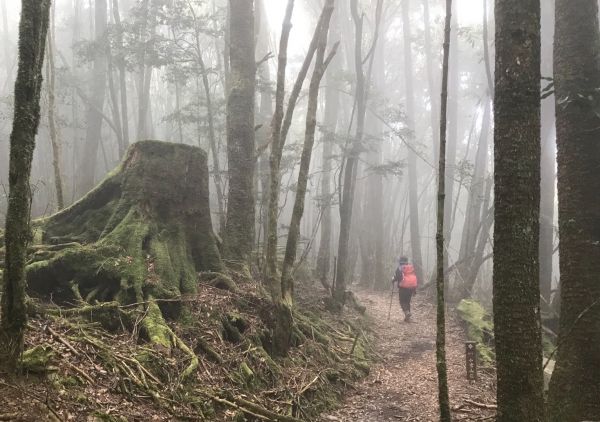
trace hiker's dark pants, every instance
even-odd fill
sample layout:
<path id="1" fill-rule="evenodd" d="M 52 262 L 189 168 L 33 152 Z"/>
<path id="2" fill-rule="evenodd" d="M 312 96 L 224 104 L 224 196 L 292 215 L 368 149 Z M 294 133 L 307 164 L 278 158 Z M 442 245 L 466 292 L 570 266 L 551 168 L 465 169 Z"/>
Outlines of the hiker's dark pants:
<path id="1" fill-rule="evenodd" d="M 411 312 L 411 301 L 413 296 L 415 292 L 415 289 L 411 288 L 407 288 L 399 287 L 399 297 L 400 305 L 404 313 L 406 314 Z"/>

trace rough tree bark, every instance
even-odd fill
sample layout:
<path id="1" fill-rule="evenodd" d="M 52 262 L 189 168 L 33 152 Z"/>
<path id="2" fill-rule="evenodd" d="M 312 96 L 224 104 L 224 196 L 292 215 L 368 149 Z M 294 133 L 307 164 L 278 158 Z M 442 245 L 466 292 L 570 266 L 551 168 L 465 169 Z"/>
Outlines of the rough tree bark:
<path id="1" fill-rule="evenodd" d="M 81 156 L 79 161 L 80 163 L 77 177 L 78 181 L 77 186 L 77 197 L 81 197 L 93 187 L 96 174 L 96 167 L 98 151 L 101 142 L 102 120 L 103 122 L 102 112 L 104 105 L 106 88 L 107 66 L 106 54 L 103 48 L 95 49 L 91 75 L 91 92 L 89 96 L 89 103 L 86 114 L 86 137 Z M 94 12 L 95 42 L 102 45 L 106 42 L 107 26 L 107 4 L 106 0 L 96 0 Z"/>
<path id="2" fill-rule="evenodd" d="M 21 0 L 21 18 L 19 28 L 19 57 L 15 93 L 13 126 L 10 138 L 9 193 L 4 242 L 5 246 L 5 266 L 3 274 L 3 287 L 0 305 L 0 361 L 10 370 L 14 370 L 23 347 L 23 337 L 27 322 L 25 295 L 25 270 L 27 245 L 31 236 L 29 222 L 30 215 L 31 191 L 29 184 L 36 135 L 40 120 L 40 95 L 42 84 L 42 68 L 44 59 L 50 7 L 50 0 Z"/>
<path id="3" fill-rule="evenodd" d="M 448 84 L 449 62 L 451 35 L 452 7 L 452 0 L 446 0 L 446 12 L 444 36 L 441 93 L 440 126 L 438 181 L 436 250 L 437 272 L 437 304 L 436 365 L 438 380 L 438 400 L 441 422 L 451 422 L 445 343 L 446 334 L 445 311 L 445 288 L 446 280 L 445 269 L 446 263 L 445 232 L 444 223 L 445 225 L 446 163 L 447 114 L 448 94 Z"/>
<path id="4" fill-rule="evenodd" d="M 255 78 L 256 74 L 254 20 L 253 2 L 246 0 L 230 0 L 230 60 L 231 84 L 227 104 L 227 144 L 229 188 L 226 225 L 223 233 L 224 251 L 227 258 L 234 261 L 243 262 L 248 261 L 254 245 L 255 219 L 254 182 L 255 152 L 254 112 L 255 108 Z"/>
<path id="5" fill-rule="evenodd" d="M 495 0 L 496 28 L 496 57 L 494 114 L 495 118 L 494 142 L 495 146 L 495 214 L 493 280 L 493 296 L 497 375 L 498 422 L 541 421 L 545 419 L 543 387 L 538 255 L 539 237 L 540 163 L 540 0 Z"/>
<path id="6" fill-rule="evenodd" d="M 600 144 L 598 140 L 600 121 L 598 114 L 600 79 L 600 35 L 598 25 L 598 4 L 596 0 L 572 1 L 556 0 L 554 60 L 558 159 L 558 179 L 561 291 L 560 320 L 557 361 L 550 384 L 549 399 L 550 419 L 554 422 L 569 422 L 600 419 L 600 326 L 600 178 L 598 174 L 600 167 Z"/>

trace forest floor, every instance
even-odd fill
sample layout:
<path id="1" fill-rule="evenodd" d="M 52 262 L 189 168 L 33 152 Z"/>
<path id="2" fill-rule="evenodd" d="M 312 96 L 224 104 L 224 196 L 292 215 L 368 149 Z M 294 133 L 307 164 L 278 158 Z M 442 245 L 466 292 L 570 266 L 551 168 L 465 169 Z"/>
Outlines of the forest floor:
<path id="1" fill-rule="evenodd" d="M 396 296 L 394 300 L 390 319 L 388 320 L 389 294 L 361 291 L 356 294 L 371 316 L 375 335 L 375 349 L 380 358 L 372 366 L 369 376 L 353 386 L 338 411 L 322 415 L 322 421 L 338 421 L 342 422 L 357 421 L 373 422 L 380 421 L 438 421 L 438 391 L 435 354 L 436 342 L 436 309 L 429 299 L 422 295 L 417 295 L 413 301 L 413 322 L 405 323 Z M 465 355 L 466 332 L 454 311 L 448 310 L 447 315 L 447 355 L 449 386 L 453 420 L 462 421 L 493 421 L 495 417 L 494 402 L 495 392 L 494 375 L 491 371 L 480 368 L 478 381 L 470 382 L 466 380 Z"/>

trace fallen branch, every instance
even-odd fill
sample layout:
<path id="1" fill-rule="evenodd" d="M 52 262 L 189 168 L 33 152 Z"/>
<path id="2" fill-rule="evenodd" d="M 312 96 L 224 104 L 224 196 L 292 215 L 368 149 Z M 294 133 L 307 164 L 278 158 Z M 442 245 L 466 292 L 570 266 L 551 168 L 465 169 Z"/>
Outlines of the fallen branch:
<path id="1" fill-rule="evenodd" d="M 476 402 L 468 399 L 464 399 L 465 403 L 475 406 L 480 408 L 493 410 L 497 409 L 497 405 L 493 404 L 488 404 Z"/>
<path id="2" fill-rule="evenodd" d="M 255 413 L 236 404 L 225 399 L 220 398 L 216 396 L 211 395 L 205 392 L 201 392 L 217 403 L 223 404 L 230 407 L 240 411 L 248 415 L 262 420 L 271 421 L 268 417 Z"/>
<path id="3" fill-rule="evenodd" d="M 74 355 L 79 356 L 80 356 L 80 352 L 73 347 L 67 340 L 55 331 L 49 326 L 45 327 L 49 333 L 56 339 L 61 343 L 67 347 Z"/>
<path id="4" fill-rule="evenodd" d="M 241 411 L 247 414 L 263 420 L 275 422 L 303 422 L 299 419 L 288 415 L 282 415 L 267 409 L 255 403 L 251 402 L 239 397 L 234 397 L 233 402 L 211 394 L 205 391 L 198 390 L 198 392 L 208 397 L 214 401 L 228 406 Z"/>

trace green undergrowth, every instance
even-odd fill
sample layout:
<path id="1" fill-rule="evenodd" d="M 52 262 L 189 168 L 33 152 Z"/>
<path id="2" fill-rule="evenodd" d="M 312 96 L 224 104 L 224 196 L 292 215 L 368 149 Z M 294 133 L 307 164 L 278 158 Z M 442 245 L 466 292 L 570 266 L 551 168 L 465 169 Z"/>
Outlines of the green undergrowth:
<path id="1" fill-rule="evenodd" d="M 479 302 L 471 299 L 463 299 L 457 306 L 457 313 L 460 319 L 465 323 L 469 340 L 477 342 L 477 348 L 479 356 L 484 365 L 493 365 L 495 358 L 495 354 L 493 346 L 494 330 L 492 316 Z"/>
<path id="2" fill-rule="evenodd" d="M 37 377 L 27 377 L 30 391 L 46 391 L 51 401 L 60 399 L 60 409 L 79 418 L 94 420 L 137 420 L 144 415 L 153 414 L 169 420 L 253 421 L 257 420 L 304 421 L 316 420 L 319 414 L 336 406 L 347 387 L 368 374 L 371 355 L 369 324 L 363 315 L 349 309 L 343 316 L 328 311 L 322 299 L 324 292 L 299 293 L 298 303 L 293 312 L 294 323 L 293 346 L 286 358 L 272 358 L 271 349 L 273 304 L 264 295 L 261 285 L 234 272 L 230 276 L 237 286 L 236 291 L 222 290 L 200 280 L 196 295 L 179 298 L 183 317 L 156 322 L 158 330 L 166 330 L 181 342 L 178 348 L 170 348 L 140 335 L 142 319 L 153 319 L 151 306 L 144 310 L 111 302 L 67 308 L 35 300 L 31 306 L 31 316 L 22 368 Z M 198 359 L 190 374 L 190 355 Z M 131 403 L 115 409 L 111 403 Z M 155 301 L 158 308 L 163 306 L 162 301 Z"/>

